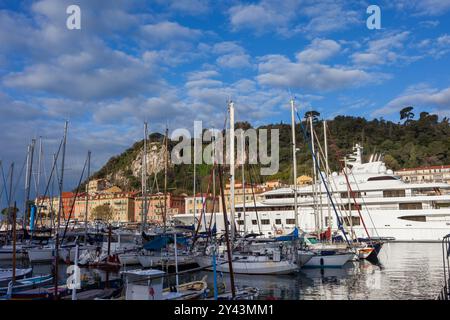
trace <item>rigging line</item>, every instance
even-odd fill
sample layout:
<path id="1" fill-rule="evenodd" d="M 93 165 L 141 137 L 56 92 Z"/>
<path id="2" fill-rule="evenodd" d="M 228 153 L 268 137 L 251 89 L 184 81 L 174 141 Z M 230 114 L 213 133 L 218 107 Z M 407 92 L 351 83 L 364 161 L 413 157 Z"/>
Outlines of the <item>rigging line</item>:
<path id="1" fill-rule="evenodd" d="M 338 226 L 338 227 L 342 232 L 344 236 L 347 243 L 351 246 L 350 242 L 343 227 L 342 221 L 341 220 L 337 212 L 335 203 L 333 201 L 329 191 L 328 186 L 324 183 L 325 188 L 330 201 L 333 207 L 333 209 L 337 218 Z M 312 149 L 311 145 L 308 141 L 307 135 L 301 119 L 299 115 L 297 110 L 296 109 L 296 114 L 299 120 L 300 127 L 302 130 L 303 135 L 305 140 L 305 142 L 309 147 L 310 150 L 312 154 L 313 159 L 316 163 L 317 166 L 317 159 Z M 325 180 L 321 171 L 319 169 L 319 173 L 322 181 L 326 181 Z"/>
<path id="2" fill-rule="evenodd" d="M 61 140 L 58 150 L 54 158 L 52 167 L 49 178 L 48 177 L 46 188 L 44 193 L 42 196 L 41 204 L 39 205 L 38 206 L 38 210 L 37 215 L 41 215 L 41 210 L 43 206 L 44 200 L 46 197 L 49 191 L 50 185 L 52 185 L 52 197 L 53 195 L 53 174 L 57 165 L 57 160 L 62 146 L 63 140 Z M 53 202 L 50 196 L 49 197 L 49 201 L 52 205 Z"/>
<path id="3" fill-rule="evenodd" d="M 344 175 L 346 179 L 347 185 L 353 200 L 356 208 L 363 224 L 363 226 L 368 237 L 371 242 L 371 238 L 368 231 L 364 220 L 358 204 L 355 197 L 355 194 L 352 189 L 346 172 L 343 170 Z M 351 205 L 349 205 L 349 210 L 351 214 Z M 352 215 L 351 216 L 352 218 Z"/>
<path id="4" fill-rule="evenodd" d="M 73 201 L 71 205 L 71 207 L 68 218 L 67 218 L 65 227 L 63 235 L 61 240 L 61 244 L 63 242 L 66 234 L 71 217 L 74 210 L 75 204 L 76 201 L 79 195 L 80 189 L 82 183 L 85 170 L 87 166 L 88 158 L 86 158 L 82 172 L 80 176 L 80 177 L 76 191 L 76 193 L 73 199 Z"/>
<path id="5" fill-rule="evenodd" d="M 366 209 L 370 220 L 377 236 L 378 238 L 379 236 L 378 231 L 373 221 L 369 208 L 366 203 L 364 197 L 361 196 L 361 199 Z M 361 193 L 361 191 L 357 182 L 356 178 L 351 170 L 350 173 L 355 181 L 356 187 L 359 193 Z M 326 127 L 326 129 L 329 134 L 330 140 L 334 141 L 334 137 L 328 127 Z M 336 152 L 336 153 L 340 159 L 342 156 L 342 154 L 340 152 Z M 343 170 L 342 163 L 340 163 L 340 167 L 342 171 Z M 349 184 L 348 179 L 346 173 L 344 171 L 344 173 L 346 176 L 347 181 Z M 357 204 L 355 201 L 355 205 Z M 362 217 L 360 218 L 364 220 Z"/>
<path id="6" fill-rule="evenodd" d="M 212 169 L 211 171 L 208 184 L 206 196 L 204 198 L 203 195 L 202 190 L 199 191 L 201 192 L 201 197 L 205 199 L 204 200 L 202 206 L 202 210 L 199 217 L 197 227 L 194 234 L 192 244 L 190 250 L 190 252 L 193 248 L 196 242 L 202 220 L 202 218 L 206 219 L 206 214 L 205 209 L 207 201 L 207 195 L 209 194 L 212 181 L 213 173 Z M 206 220 L 205 222 L 205 231 L 206 229 Z M 201 189 L 201 185 L 200 184 L 200 188 Z"/>
<path id="7" fill-rule="evenodd" d="M 13 199 L 15 195 L 23 173 L 26 163 L 26 158 L 25 160 L 20 171 L 20 173 L 18 177 L 16 178 L 17 180 L 13 190 L 12 197 Z"/>
<path id="8" fill-rule="evenodd" d="M 335 192 L 334 192 L 330 182 L 330 179 L 327 178 L 328 183 L 329 183 L 332 194 L 332 196 L 336 202 L 337 203 L 338 203 L 342 206 L 343 204 L 341 199 L 338 201 L 337 197 L 334 194 L 338 189 L 334 180 L 335 179 L 331 179 L 333 182 Z M 323 162 L 322 158 L 323 159 L 325 159 L 325 155 L 321 146 L 321 144 L 316 133 L 314 133 L 314 136 L 319 148 L 319 152 L 321 156 L 320 160 L 319 158 L 319 163 L 322 159 L 322 164 Z M 341 208 L 338 207 L 338 210 L 342 218 L 343 214 Z M 350 219 L 349 215 L 346 211 L 345 213 L 346 217 L 349 219 Z M 326 171 L 326 165 L 322 165 L 325 169 Z M 330 172 L 327 172 L 327 175 L 330 176 Z M 348 229 L 344 224 L 344 229 L 345 227 L 348 232 Z M 319 169 L 320 171 L 320 167 L 319 165 Z"/>
<path id="9" fill-rule="evenodd" d="M 253 201 L 255 212 L 257 222 L 258 226 L 258 230 L 260 234 L 262 234 L 260 222 L 257 207 L 256 202 L 256 198 L 253 185 L 254 185 L 251 172 L 250 173 L 249 175 L 251 188 Z"/>
<path id="10" fill-rule="evenodd" d="M 362 196 L 361 198 L 363 203 L 366 208 L 369 217 L 374 228 L 378 238 L 380 238 L 378 231 L 375 225 L 371 216 L 371 215 L 370 211 L 366 203 L 364 198 Z M 355 182 L 358 192 L 362 193 L 359 187 L 359 185 L 356 180 L 356 178 L 353 173 L 354 172 L 350 172 Z"/>
<path id="11" fill-rule="evenodd" d="M 8 193 L 7 184 L 3 168 L 3 165 L 1 161 L 0 162 L 0 166 L 2 174 L 3 184 L 4 184 L 4 188 L 3 188 L 5 192 L 6 202 L 8 202 L 9 197 Z M 9 176 L 11 168 L 8 171 L 8 176 Z"/>

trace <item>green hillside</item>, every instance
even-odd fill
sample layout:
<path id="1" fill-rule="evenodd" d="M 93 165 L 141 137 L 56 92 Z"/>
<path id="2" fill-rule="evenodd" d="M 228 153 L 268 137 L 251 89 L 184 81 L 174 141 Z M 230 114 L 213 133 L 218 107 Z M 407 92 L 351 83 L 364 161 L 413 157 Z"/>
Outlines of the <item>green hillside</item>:
<path id="1" fill-rule="evenodd" d="M 381 119 L 367 120 L 360 117 L 338 116 L 332 120 L 327 121 L 329 132 L 328 136 L 330 164 L 332 170 L 338 170 L 340 166 L 339 161 L 344 155 L 351 153 L 354 143 L 363 144 L 365 161 L 373 153 L 382 154 L 388 167 L 394 170 L 406 167 L 415 167 L 425 165 L 437 165 L 450 164 L 450 131 L 449 118 L 440 119 L 435 115 L 424 112 L 415 118 L 411 108 L 405 108 L 400 115 L 401 122 L 396 123 Z M 246 181 L 261 182 L 266 180 L 279 179 L 285 182 L 292 181 L 292 172 L 291 129 L 289 124 L 280 123 L 262 126 L 258 128 L 279 129 L 280 169 L 275 176 L 260 176 L 257 166 L 246 166 Z M 144 141 L 139 141 L 123 153 L 110 159 L 93 177 L 102 178 L 120 170 L 124 171 L 128 181 L 111 181 L 127 190 L 140 190 L 140 179 L 133 176 L 131 170 L 127 168 L 131 162 L 141 151 Z M 168 174 L 168 183 L 170 191 L 176 193 L 191 193 L 193 184 L 193 165 L 177 165 L 170 167 Z M 298 163 L 298 175 L 311 174 L 312 161 L 310 153 L 299 124 L 297 124 L 297 146 L 300 150 L 297 157 Z M 199 179 L 197 190 L 205 192 L 208 184 L 211 166 L 207 165 L 197 165 L 197 171 Z M 161 191 L 163 184 L 163 171 L 156 176 L 157 184 L 154 176 L 149 177 L 148 184 L 152 190 L 156 192 L 156 184 Z M 318 120 L 319 114 L 314 112 L 315 119 L 315 129 L 320 140 L 323 141 L 323 122 Z M 151 134 L 149 140 L 163 142 L 164 136 L 158 133 Z M 250 123 L 238 123 L 236 127 L 250 128 Z M 236 173 L 236 180 L 240 180 L 241 173 L 239 169 Z M 169 142 L 169 151 L 174 146 L 176 142 Z M 303 122 L 304 128 L 307 123 Z"/>

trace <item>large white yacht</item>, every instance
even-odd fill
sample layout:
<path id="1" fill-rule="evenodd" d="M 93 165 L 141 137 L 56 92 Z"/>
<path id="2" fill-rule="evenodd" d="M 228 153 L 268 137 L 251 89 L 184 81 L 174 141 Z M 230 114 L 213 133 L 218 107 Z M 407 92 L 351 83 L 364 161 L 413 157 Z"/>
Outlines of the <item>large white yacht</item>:
<path id="1" fill-rule="evenodd" d="M 300 229 L 306 232 L 324 231 L 329 227 L 334 231 L 338 230 L 337 216 L 350 236 L 361 238 L 382 238 L 394 241 L 439 241 L 450 232 L 450 185 L 445 183 L 406 183 L 395 176 L 391 170 L 387 169 L 385 163 L 373 157 L 366 163 L 362 163 L 362 147 L 356 144 L 355 151 L 347 163 L 346 175 L 342 172 L 329 175 L 322 174 L 326 182 L 326 186 L 319 175 L 315 184 L 297 188 L 298 219 Z M 245 208 L 245 214 L 242 204 L 236 205 L 236 215 L 235 219 L 238 231 L 244 231 L 248 233 L 262 233 L 267 236 L 274 236 L 291 233 L 295 226 L 294 201 L 294 187 L 286 187 L 263 193 L 263 200 Z M 180 214 L 173 217 L 177 223 L 193 224 L 193 215 Z M 223 229 L 223 218 L 221 213 L 216 213 L 217 230 Z M 325 190 L 329 189 L 332 201 Z M 209 213 L 204 221 L 209 221 Z"/>

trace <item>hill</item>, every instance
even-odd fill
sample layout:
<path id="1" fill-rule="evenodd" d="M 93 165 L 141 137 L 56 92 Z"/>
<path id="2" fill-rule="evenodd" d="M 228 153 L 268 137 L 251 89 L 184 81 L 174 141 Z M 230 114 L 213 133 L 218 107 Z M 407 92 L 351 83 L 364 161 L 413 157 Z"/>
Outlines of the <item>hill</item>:
<path id="1" fill-rule="evenodd" d="M 380 119 L 367 120 L 361 117 L 338 116 L 331 120 L 327 121 L 329 132 L 328 136 L 330 164 L 331 169 L 335 171 L 340 169 L 339 159 L 351 152 L 354 144 L 359 142 L 364 148 L 364 157 L 366 161 L 371 154 L 375 153 L 382 154 L 388 167 L 394 170 L 406 167 L 413 167 L 429 165 L 441 165 L 450 163 L 450 130 L 449 119 L 445 118 L 440 120 L 438 116 L 424 112 L 415 120 L 411 109 L 405 113 L 402 109 L 401 118 L 402 122 L 397 123 Z M 143 145 L 143 140 L 137 142 L 130 148 L 119 155 L 111 158 L 99 171 L 94 174 L 93 178 L 106 178 L 125 190 L 141 190 L 141 160 Z M 246 181 L 262 182 L 268 180 L 279 179 L 285 182 L 292 181 L 291 129 L 289 124 L 278 123 L 258 127 L 269 129 L 279 129 L 280 163 L 280 168 L 278 173 L 272 176 L 260 176 L 257 165 L 246 166 Z M 148 185 L 151 193 L 162 189 L 163 184 L 164 152 L 164 136 L 158 133 L 154 133 L 149 136 L 150 141 L 148 150 L 149 164 L 147 170 L 149 177 Z M 169 191 L 179 194 L 185 192 L 191 194 L 193 183 L 193 165 L 174 165 L 170 164 L 168 172 L 168 181 Z M 312 162 L 311 155 L 302 133 L 300 124 L 297 124 L 298 174 L 311 174 Z M 210 173 L 211 165 L 197 165 L 198 183 L 197 191 L 206 191 Z M 323 142 L 323 122 L 318 119 L 319 114 L 313 111 L 316 132 L 319 140 Z M 250 123 L 236 123 L 236 127 L 250 128 Z M 175 142 L 169 141 L 169 151 L 174 147 Z M 240 169 L 236 174 L 236 179 L 240 180 Z M 303 128 L 307 123 L 303 122 Z"/>

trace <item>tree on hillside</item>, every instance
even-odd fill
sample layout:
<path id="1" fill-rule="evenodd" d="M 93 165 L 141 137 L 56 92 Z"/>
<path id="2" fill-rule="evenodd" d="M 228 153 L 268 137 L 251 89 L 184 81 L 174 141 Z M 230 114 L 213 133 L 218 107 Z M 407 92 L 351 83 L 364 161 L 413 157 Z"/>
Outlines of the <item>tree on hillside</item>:
<path id="1" fill-rule="evenodd" d="M 12 207 L 10 208 L 5 208 L 1 210 L 1 215 L 5 217 L 7 217 L 9 213 L 10 215 L 11 213 L 11 216 L 15 209 L 16 217 L 19 210 L 20 209 Z"/>
<path id="2" fill-rule="evenodd" d="M 320 115 L 320 113 L 316 111 L 312 110 L 307 112 L 306 111 L 304 118 L 307 119 L 310 117 L 312 117 L 313 123 L 317 123 L 318 119 L 318 118 Z"/>
<path id="3" fill-rule="evenodd" d="M 415 115 L 412 111 L 414 108 L 411 106 L 410 106 L 403 108 L 400 112 L 400 120 L 405 120 L 404 124 L 406 124 L 413 119 Z"/>
<path id="4" fill-rule="evenodd" d="M 113 210 L 110 205 L 106 204 L 102 205 L 100 205 L 94 208 L 91 213 L 91 218 L 94 219 L 102 220 L 106 222 L 108 222 L 112 219 L 113 215 Z"/>

